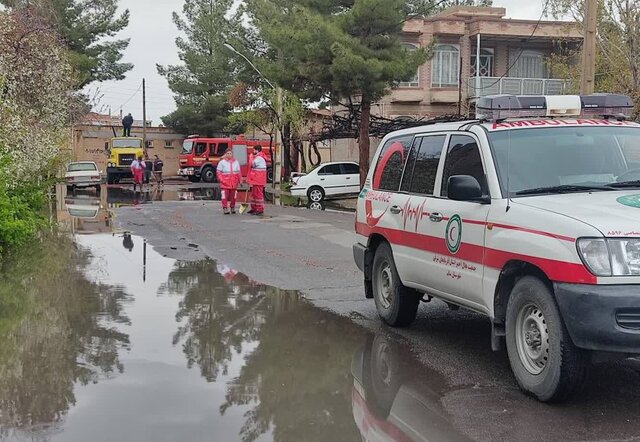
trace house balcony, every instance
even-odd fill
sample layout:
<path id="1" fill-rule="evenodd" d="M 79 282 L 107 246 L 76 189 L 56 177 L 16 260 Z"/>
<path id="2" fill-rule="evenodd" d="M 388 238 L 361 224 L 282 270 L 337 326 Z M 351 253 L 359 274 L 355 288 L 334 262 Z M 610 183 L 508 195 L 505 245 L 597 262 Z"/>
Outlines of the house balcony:
<path id="1" fill-rule="evenodd" d="M 491 95 L 506 94 L 515 95 L 560 95 L 565 94 L 569 90 L 570 82 L 564 79 L 521 78 L 507 77 L 471 77 L 468 81 L 468 98 L 473 99 Z"/>

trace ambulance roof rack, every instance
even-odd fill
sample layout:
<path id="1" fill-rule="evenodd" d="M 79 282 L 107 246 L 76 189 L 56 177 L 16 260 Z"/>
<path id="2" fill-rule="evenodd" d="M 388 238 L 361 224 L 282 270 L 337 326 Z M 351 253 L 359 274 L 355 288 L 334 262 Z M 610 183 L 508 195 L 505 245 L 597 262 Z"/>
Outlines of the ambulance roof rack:
<path id="1" fill-rule="evenodd" d="M 495 121 L 511 118 L 544 117 L 548 118 L 561 117 L 593 117 L 614 118 L 623 120 L 630 117 L 633 111 L 633 102 L 629 96 L 617 94 L 593 94 L 591 95 L 560 95 L 538 96 L 496 95 L 483 97 L 478 100 L 476 107 L 476 115 L 478 119 L 486 121 Z"/>

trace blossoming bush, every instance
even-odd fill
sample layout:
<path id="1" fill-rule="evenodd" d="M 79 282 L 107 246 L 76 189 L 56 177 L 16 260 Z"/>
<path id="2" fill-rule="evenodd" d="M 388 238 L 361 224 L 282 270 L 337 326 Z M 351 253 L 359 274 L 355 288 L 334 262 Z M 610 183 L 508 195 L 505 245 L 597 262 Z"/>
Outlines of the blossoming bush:
<path id="1" fill-rule="evenodd" d="M 68 129 L 70 121 L 70 103 L 72 91 L 72 76 L 65 52 L 51 28 L 28 9 L 11 12 L 0 12 L 0 254 L 23 243 L 36 234 L 42 223 L 41 211 L 45 201 L 44 195 L 56 172 L 54 168 L 63 146 L 68 143 Z"/>

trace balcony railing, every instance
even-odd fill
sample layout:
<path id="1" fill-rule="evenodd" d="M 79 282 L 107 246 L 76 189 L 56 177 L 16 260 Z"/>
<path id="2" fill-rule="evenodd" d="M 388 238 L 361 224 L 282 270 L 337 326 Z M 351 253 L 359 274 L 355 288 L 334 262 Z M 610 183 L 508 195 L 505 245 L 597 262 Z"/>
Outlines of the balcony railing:
<path id="1" fill-rule="evenodd" d="M 563 94 L 568 90 L 569 84 L 569 80 L 559 79 L 521 78 L 505 77 L 479 77 L 479 81 L 477 82 L 478 77 L 470 77 L 468 84 L 468 94 L 469 98 L 477 98 L 489 95 L 503 94 L 522 95 L 559 95 Z"/>

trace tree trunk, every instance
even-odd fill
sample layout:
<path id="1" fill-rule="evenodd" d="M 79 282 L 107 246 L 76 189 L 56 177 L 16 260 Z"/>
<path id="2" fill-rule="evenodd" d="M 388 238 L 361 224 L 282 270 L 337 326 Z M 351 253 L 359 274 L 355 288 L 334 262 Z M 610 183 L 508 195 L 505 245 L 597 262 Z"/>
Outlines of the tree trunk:
<path id="1" fill-rule="evenodd" d="M 282 135 L 283 158 L 284 160 L 282 164 L 283 174 L 287 181 L 290 177 L 291 149 L 291 124 L 287 122 L 282 128 Z"/>
<path id="2" fill-rule="evenodd" d="M 361 101 L 361 109 L 359 133 L 359 155 L 360 177 L 360 187 L 363 187 L 369 170 L 370 152 L 370 144 L 369 131 L 371 107 L 371 100 L 364 94 Z"/>

